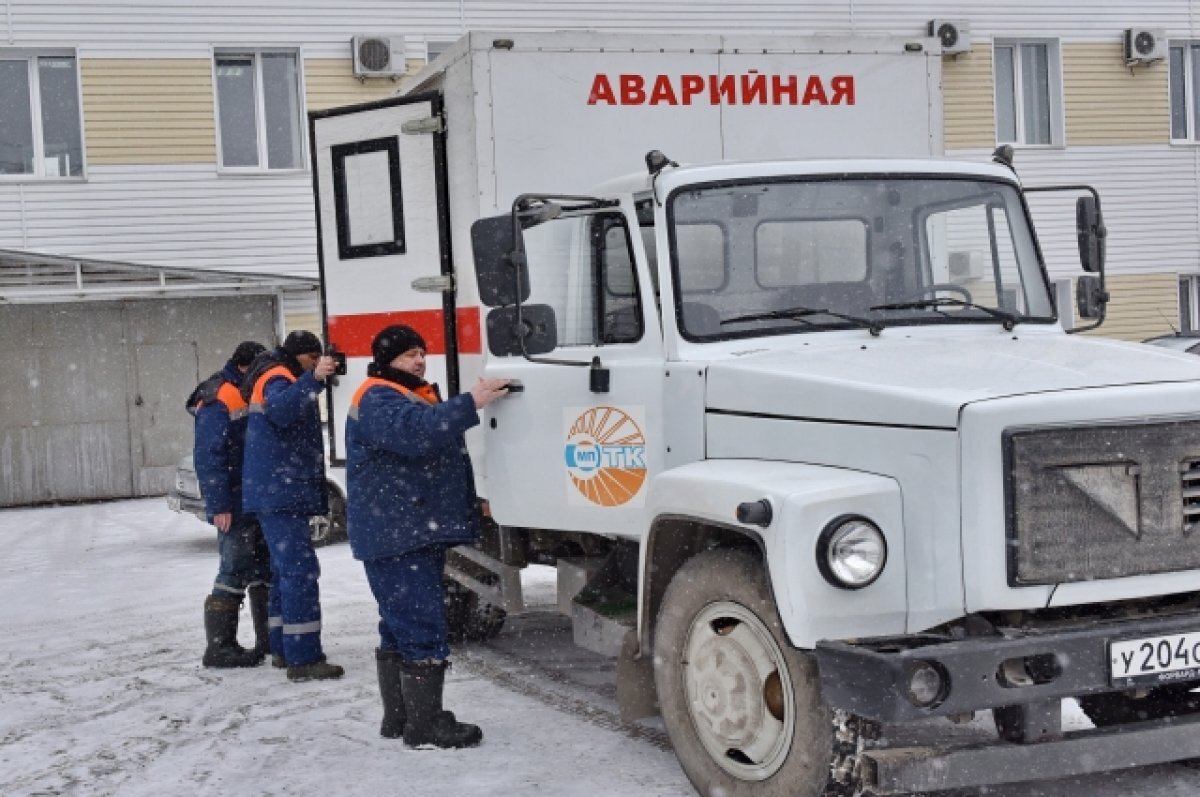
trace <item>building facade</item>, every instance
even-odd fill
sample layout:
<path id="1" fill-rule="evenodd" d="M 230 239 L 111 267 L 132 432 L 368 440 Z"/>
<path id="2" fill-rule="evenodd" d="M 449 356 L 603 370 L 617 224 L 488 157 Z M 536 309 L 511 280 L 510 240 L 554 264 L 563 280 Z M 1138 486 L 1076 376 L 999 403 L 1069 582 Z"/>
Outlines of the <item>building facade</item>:
<path id="1" fill-rule="evenodd" d="M 931 20 L 950 21 L 960 38 L 943 63 L 945 144 L 950 157 L 987 160 L 998 143 L 1013 143 L 1018 171 L 1028 184 L 1091 183 L 1101 191 L 1109 231 L 1110 317 L 1101 333 L 1133 340 L 1200 323 L 1200 32 L 1200 0 L 1152 0 L 1134 5 L 1103 0 L 1071 0 L 1007 7 L 976 0 L 953 2 L 734 2 L 667 0 L 589 4 L 495 0 L 264 0 L 197 4 L 181 0 L 0 0 L 0 249 L 157 266 L 315 277 L 317 269 L 306 112 L 392 95 L 433 54 L 467 30 L 602 30 L 619 32 L 927 35 Z M 1076 276 L 1072 219 L 1062 207 L 1034 203 L 1052 278 Z M 356 78 L 351 39 L 363 33 L 391 39 L 394 77 Z M 1150 35 L 1151 56 L 1129 63 L 1125 39 L 1128 31 Z M 285 308 L 291 326 L 316 326 L 317 306 L 312 302 Z"/>

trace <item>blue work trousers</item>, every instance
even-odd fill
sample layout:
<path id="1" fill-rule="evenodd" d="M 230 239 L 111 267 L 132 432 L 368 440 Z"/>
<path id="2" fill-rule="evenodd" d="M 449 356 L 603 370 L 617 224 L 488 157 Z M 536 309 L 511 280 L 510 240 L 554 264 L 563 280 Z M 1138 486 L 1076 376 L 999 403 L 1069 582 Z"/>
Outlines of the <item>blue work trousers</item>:
<path id="1" fill-rule="evenodd" d="M 269 584 L 271 577 L 271 572 L 268 549 L 257 519 L 252 515 L 234 515 L 229 531 L 218 533 L 219 569 L 213 585 L 212 596 L 222 598 L 236 597 L 240 600 L 244 597 L 246 588 L 255 584 Z"/>
<path id="2" fill-rule="evenodd" d="M 430 546 L 402 555 L 363 562 L 370 587 L 376 599 L 380 616 L 380 650 L 398 652 L 404 661 L 444 660 L 449 656 L 443 580 L 446 552 L 444 546 Z"/>
<path id="3" fill-rule="evenodd" d="M 259 513 L 259 519 L 269 547 L 272 573 L 277 586 L 277 601 L 272 601 L 269 595 L 268 616 L 278 618 L 278 622 L 269 621 L 272 653 L 280 649 L 289 667 L 306 665 L 322 660 L 322 650 L 320 637 L 321 621 L 318 580 L 320 573 L 319 563 L 311 542 L 308 516 L 280 513 Z"/>

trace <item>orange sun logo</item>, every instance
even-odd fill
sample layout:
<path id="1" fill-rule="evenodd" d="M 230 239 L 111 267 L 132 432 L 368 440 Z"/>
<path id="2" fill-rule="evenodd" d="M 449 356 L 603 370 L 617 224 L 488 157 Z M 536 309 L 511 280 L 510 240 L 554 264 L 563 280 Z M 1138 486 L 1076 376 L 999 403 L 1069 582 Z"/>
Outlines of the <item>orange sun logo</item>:
<path id="1" fill-rule="evenodd" d="M 646 441 L 642 430 L 629 414 L 615 407 L 602 406 L 585 410 L 575 419 L 568 432 L 564 453 L 568 474 L 575 488 L 590 502 L 605 507 L 619 506 L 627 503 L 638 494 L 647 477 L 646 459 Z"/>

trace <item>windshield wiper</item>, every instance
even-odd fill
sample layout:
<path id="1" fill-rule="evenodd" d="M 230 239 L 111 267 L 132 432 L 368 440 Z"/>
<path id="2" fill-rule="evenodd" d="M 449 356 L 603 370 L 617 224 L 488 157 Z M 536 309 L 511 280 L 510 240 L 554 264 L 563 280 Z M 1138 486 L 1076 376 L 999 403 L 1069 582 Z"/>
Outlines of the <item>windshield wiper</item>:
<path id="1" fill-rule="evenodd" d="M 884 327 L 875 320 L 841 313 L 822 308 L 811 308 L 800 306 L 794 307 L 748 314 L 725 319 L 719 322 L 723 325 L 742 322 L 777 319 L 785 319 L 800 322 L 810 326 L 817 326 L 807 318 L 814 315 L 825 315 L 844 320 L 868 330 L 872 336 L 878 336 Z"/>
<path id="2" fill-rule="evenodd" d="M 1001 321 L 1004 329 L 1010 332 L 1021 319 L 1015 314 L 953 297 L 935 297 L 926 299 L 870 306 L 869 310 L 897 310 L 954 307 L 960 307 L 980 310 L 986 314 Z"/>

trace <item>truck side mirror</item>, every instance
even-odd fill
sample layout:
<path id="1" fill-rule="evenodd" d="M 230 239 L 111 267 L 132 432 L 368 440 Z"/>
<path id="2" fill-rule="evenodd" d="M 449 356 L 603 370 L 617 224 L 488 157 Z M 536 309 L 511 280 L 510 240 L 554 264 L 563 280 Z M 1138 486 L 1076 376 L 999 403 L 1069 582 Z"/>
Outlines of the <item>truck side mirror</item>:
<path id="1" fill-rule="evenodd" d="M 554 350 L 557 345 L 557 328 L 553 307 L 541 304 L 522 304 L 520 308 L 520 321 L 517 306 L 499 307 L 488 312 L 486 323 L 489 351 L 496 356 L 515 356 L 543 354 Z"/>
<path id="2" fill-rule="evenodd" d="M 1078 315 L 1082 318 L 1089 319 L 1103 319 L 1105 312 L 1105 307 L 1109 299 L 1109 294 L 1104 288 L 1100 277 L 1094 276 L 1080 276 L 1076 284 L 1076 303 Z"/>
<path id="3" fill-rule="evenodd" d="M 471 225 L 471 235 L 476 273 L 481 303 L 490 307 L 513 305 L 528 299 L 530 294 L 528 268 L 523 252 L 517 252 L 518 247 L 514 232 L 512 215 L 505 215 L 479 219 Z M 521 286 L 521 296 L 517 294 L 518 279 Z"/>
<path id="4" fill-rule="evenodd" d="M 1102 272 L 1104 268 L 1107 232 L 1105 227 L 1097 198 L 1093 196 L 1082 196 L 1077 199 L 1076 207 L 1078 244 L 1082 268 L 1089 273 Z"/>

